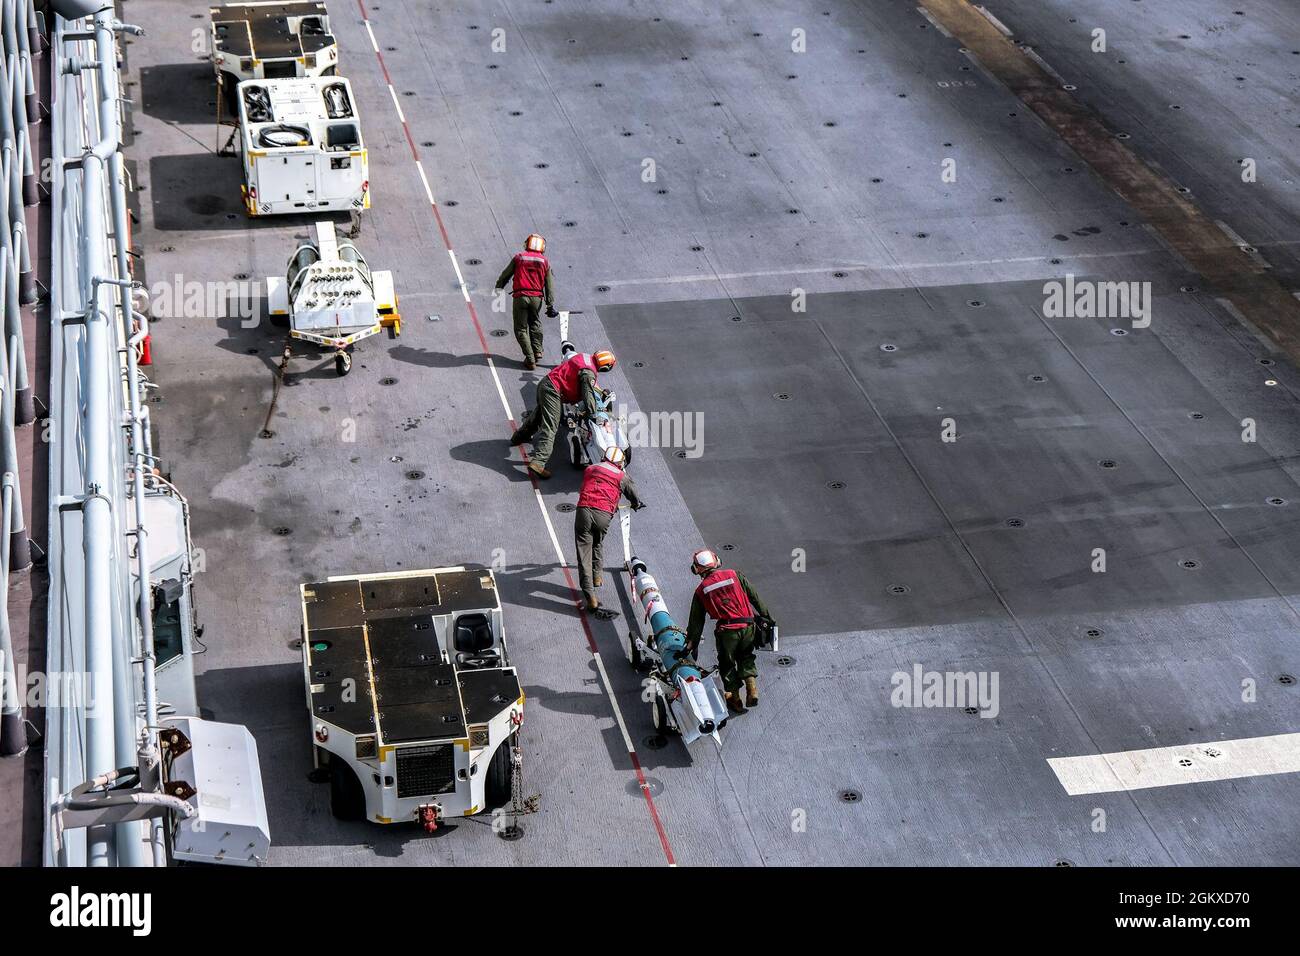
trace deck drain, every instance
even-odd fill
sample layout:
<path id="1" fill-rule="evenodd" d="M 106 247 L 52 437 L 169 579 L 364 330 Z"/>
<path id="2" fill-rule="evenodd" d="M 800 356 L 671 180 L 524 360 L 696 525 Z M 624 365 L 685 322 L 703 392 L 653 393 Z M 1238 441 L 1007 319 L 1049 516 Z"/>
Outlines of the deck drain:
<path id="1" fill-rule="evenodd" d="M 416 481 L 423 479 L 425 477 L 425 473 L 419 470 L 410 470 L 405 473 L 405 477 L 409 480 Z"/>
<path id="2" fill-rule="evenodd" d="M 1197 291 L 1197 287 L 1189 284 L 1180 286 L 1180 291 L 1184 293 L 1194 293 Z"/>
<path id="3" fill-rule="evenodd" d="M 427 147 L 432 147 L 435 145 L 434 141 L 422 141 L 420 146 Z"/>
<path id="4" fill-rule="evenodd" d="M 269 439 L 273 437 L 275 433 L 269 429 L 267 430 L 262 430 L 259 434 L 260 439 Z"/>
<path id="5" fill-rule="evenodd" d="M 897 351 L 897 346 L 893 344 L 889 343 L 885 343 L 880 346 L 880 350 L 883 352 L 890 353 Z"/>
<path id="6" fill-rule="evenodd" d="M 1070 860 L 1065 858 L 1061 858 L 1054 861 L 1052 865 L 1055 867 L 1073 867 L 1075 864 Z"/>
<path id="7" fill-rule="evenodd" d="M 381 378 L 379 384 L 383 386 L 391 386 L 397 384 L 398 379 L 394 377 L 385 377 Z"/>
<path id="8" fill-rule="evenodd" d="M 457 200 L 444 200 L 442 205 L 449 207 L 455 207 L 459 204 Z"/>
<path id="9" fill-rule="evenodd" d="M 625 787 L 625 791 L 631 796 L 642 798 L 647 793 L 651 796 L 659 796 L 664 790 L 664 783 L 656 777 L 644 776 L 644 786 L 636 779 L 629 780 Z"/>
<path id="10" fill-rule="evenodd" d="M 1005 523 L 1006 527 L 1017 528 L 1023 527 L 1025 523 L 1024 519 L 1017 517 L 1013 517 L 1006 519 Z"/>
<path id="11" fill-rule="evenodd" d="M 1260 358 L 1257 363 L 1263 366 L 1271 366 L 1275 364 L 1274 360 L 1270 358 Z"/>
<path id="12" fill-rule="evenodd" d="M 605 293 L 610 291 L 610 287 L 606 285 L 599 285 L 595 287 L 597 292 Z"/>
<path id="13" fill-rule="evenodd" d="M 1029 375 L 1029 381 L 1037 383 L 1041 383 L 1047 381 L 1046 377 L 1040 374 Z"/>
<path id="14" fill-rule="evenodd" d="M 969 706 L 962 709 L 965 715 L 972 716 L 978 715 L 979 711 L 979 708 L 973 706 Z"/>
<path id="15" fill-rule="evenodd" d="M 1192 412 L 1188 414 L 1189 418 L 1193 420 L 1202 420 L 1206 417 L 1203 413 L 1197 412 Z"/>
<path id="16" fill-rule="evenodd" d="M 887 592 L 893 595 L 901 595 L 909 593 L 910 589 L 907 585 L 899 584 L 894 584 L 887 587 Z"/>
<path id="17" fill-rule="evenodd" d="M 517 823 L 502 828 L 497 832 L 497 836 L 504 841 L 509 842 L 514 842 L 520 840 L 524 835 L 525 831 L 523 826 Z"/>
<path id="18" fill-rule="evenodd" d="M 703 245 L 693 245 L 690 247 L 690 251 L 695 252 L 699 252 L 703 251 Z"/>
<path id="19" fill-rule="evenodd" d="M 522 115 L 522 111 L 514 110 L 509 112 L 510 117 L 517 117 Z"/>
<path id="20" fill-rule="evenodd" d="M 1099 628 L 1093 627 L 1094 628 L 1089 628 L 1085 631 L 1085 635 L 1090 638 L 1098 638 L 1103 635 L 1103 631 Z"/>
<path id="21" fill-rule="evenodd" d="M 632 363 L 634 368 L 642 368 L 644 367 L 644 363 L 639 361 Z"/>
<path id="22" fill-rule="evenodd" d="M 570 513 L 575 511 L 575 506 L 571 503 L 565 502 L 557 505 L 556 510 L 561 513 Z"/>
<path id="23" fill-rule="evenodd" d="M 1277 679 L 1279 683 L 1289 686 L 1296 684 L 1296 678 L 1292 675 L 1286 673 L 1279 675 Z"/>
<path id="24" fill-rule="evenodd" d="M 665 735 L 653 734 L 642 739 L 642 744 L 646 749 L 654 751 L 661 749 L 667 744 L 667 738 Z"/>
<path id="25" fill-rule="evenodd" d="M 541 169 L 545 169 L 549 167 L 549 164 L 542 162 L 534 164 L 534 168 Z"/>
<path id="26" fill-rule="evenodd" d="M 465 260 L 466 265 L 473 266 L 477 266 L 482 264 L 482 260 L 478 258 L 469 258 Z"/>
<path id="27" fill-rule="evenodd" d="M 1110 334 L 1121 337 L 1127 335 L 1128 331 L 1124 329 L 1120 328 L 1114 328 L 1110 330 Z"/>
<path id="28" fill-rule="evenodd" d="M 160 251 L 165 253 L 174 251 L 174 246 L 167 245 L 160 247 Z"/>
<path id="29" fill-rule="evenodd" d="M 678 450 L 680 451 L 675 452 L 675 457 L 681 459 L 685 459 L 687 456 L 687 452 L 683 450 Z"/>
<path id="30" fill-rule="evenodd" d="M 1282 506 L 1286 504 L 1286 500 L 1280 497 L 1274 497 L 1267 498 L 1267 502 L 1271 505 L 1278 506 Z"/>
<path id="31" fill-rule="evenodd" d="M 967 304 L 973 308 L 980 308 L 984 306 L 984 302 L 980 300 L 969 300 Z"/>
<path id="32" fill-rule="evenodd" d="M 721 546 L 721 550 L 729 552 L 735 550 L 736 545 L 728 543 Z"/>
<path id="33" fill-rule="evenodd" d="M 260 350 L 256 347 L 250 347 L 246 349 L 246 354 L 253 355 L 258 354 Z"/>
<path id="34" fill-rule="evenodd" d="M 1117 467 L 1116 461 L 1112 459 L 1103 459 L 1098 462 L 1099 466 L 1104 469 L 1113 469 Z"/>
<path id="35" fill-rule="evenodd" d="M 833 273 L 833 278 L 841 279 L 846 277 L 846 273 L 841 271 L 837 271 Z"/>
<path id="36" fill-rule="evenodd" d="M 873 184 L 878 184 L 882 183 L 882 179 L 878 177 L 874 177 L 869 180 Z"/>
<path id="37" fill-rule="evenodd" d="M 795 666 L 797 662 L 793 656 L 789 655 L 781 655 L 776 658 L 775 661 L 778 666 L 787 668 Z"/>
<path id="38" fill-rule="evenodd" d="M 494 337 L 504 337 L 509 334 L 507 330 L 503 329 L 494 329 L 489 333 Z"/>
<path id="39" fill-rule="evenodd" d="M 1127 140 L 1131 138 L 1131 134 L 1124 132 L 1116 133 L 1116 138 L 1122 140 Z"/>
<path id="40" fill-rule="evenodd" d="M 857 803 L 861 801 L 862 797 L 858 791 L 850 789 L 839 792 L 839 800 L 844 803 Z"/>
<path id="41" fill-rule="evenodd" d="M 292 529 L 283 526 L 274 528 L 274 534 L 278 536 L 287 536 L 292 533 Z"/>
<path id="42" fill-rule="evenodd" d="M 827 487 L 833 490 L 841 490 L 846 487 L 845 482 L 836 480 L 834 481 L 828 482 Z"/>
<path id="43" fill-rule="evenodd" d="M 572 228 L 577 225 L 576 221 L 571 220 L 563 222 L 563 226 L 567 228 Z"/>
<path id="44" fill-rule="evenodd" d="M 1190 559 L 1179 562 L 1181 567 L 1188 570 L 1194 570 L 1200 567 L 1197 561 Z"/>
<path id="45" fill-rule="evenodd" d="M 395 456 L 390 456 L 389 461 L 392 463 L 399 463 L 403 461 L 403 456 L 393 455 Z"/>
<path id="46" fill-rule="evenodd" d="M 742 316 L 736 315 L 731 316 L 731 321 L 736 322 L 744 321 L 743 320 Z"/>
<path id="47" fill-rule="evenodd" d="M 922 240 L 928 238 L 928 233 L 922 232 L 915 233 L 915 237 Z"/>
<path id="48" fill-rule="evenodd" d="M 773 396 L 778 400 L 785 401 L 790 400 L 791 396 L 787 393 L 777 393 Z"/>
<path id="49" fill-rule="evenodd" d="M 243 281 L 247 280 L 251 277 L 248 273 L 243 272 L 237 273 L 234 277 L 236 280 Z"/>

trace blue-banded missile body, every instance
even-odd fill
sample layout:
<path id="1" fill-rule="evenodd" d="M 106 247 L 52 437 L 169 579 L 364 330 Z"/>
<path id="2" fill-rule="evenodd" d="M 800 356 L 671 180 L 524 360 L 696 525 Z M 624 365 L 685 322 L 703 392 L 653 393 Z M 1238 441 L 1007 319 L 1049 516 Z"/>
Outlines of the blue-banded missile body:
<path id="1" fill-rule="evenodd" d="M 727 722 L 728 712 L 716 673 L 706 673 L 696 664 L 686 645 L 686 635 L 675 623 L 654 578 L 649 574 L 644 562 L 633 555 L 627 565 L 633 592 L 642 607 L 638 620 L 642 644 L 658 662 L 654 676 L 666 701 L 671 719 L 687 744 L 705 735 L 711 735 L 720 742 L 717 732 Z"/>

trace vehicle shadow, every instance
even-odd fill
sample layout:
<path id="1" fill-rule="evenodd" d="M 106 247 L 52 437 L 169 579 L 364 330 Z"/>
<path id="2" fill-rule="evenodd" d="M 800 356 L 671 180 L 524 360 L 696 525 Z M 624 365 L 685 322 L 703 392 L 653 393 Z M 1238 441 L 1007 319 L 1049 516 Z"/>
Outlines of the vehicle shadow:
<path id="1" fill-rule="evenodd" d="M 200 61 L 164 64 L 143 67 L 140 71 L 140 93 L 141 109 L 144 114 L 167 123 L 205 125 L 209 127 L 216 122 L 216 81 L 211 61 L 205 59 Z"/>

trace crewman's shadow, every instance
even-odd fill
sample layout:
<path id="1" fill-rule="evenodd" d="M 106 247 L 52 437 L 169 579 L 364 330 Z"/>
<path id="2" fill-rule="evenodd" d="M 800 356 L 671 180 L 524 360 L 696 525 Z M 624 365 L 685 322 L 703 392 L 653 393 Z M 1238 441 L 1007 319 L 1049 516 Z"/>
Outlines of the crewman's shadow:
<path id="1" fill-rule="evenodd" d="M 574 594 L 563 580 L 555 581 L 543 580 L 544 576 L 559 570 L 557 563 L 535 563 L 509 566 L 495 572 L 498 590 L 504 602 L 516 605 L 544 610 L 577 613 Z"/>
<path id="2" fill-rule="evenodd" d="M 462 443 L 449 449 L 453 460 L 476 464 L 505 476 L 512 481 L 525 482 L 529 480 L 525 466 L 513 448 L 504 437 Z"/>
<path id="3" fill-rule="evenodd" d="M 460 355 L 404 345 L 397 345 L 389 350 L 389 355 L 397 361 L 422 367 L 443 369 L 486 365 L 486 358 L 482 352 Z"/>

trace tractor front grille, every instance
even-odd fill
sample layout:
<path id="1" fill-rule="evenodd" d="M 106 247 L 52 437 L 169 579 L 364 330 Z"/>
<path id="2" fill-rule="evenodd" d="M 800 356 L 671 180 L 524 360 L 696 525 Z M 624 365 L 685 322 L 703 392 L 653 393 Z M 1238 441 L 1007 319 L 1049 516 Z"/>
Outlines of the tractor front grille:
<path id="1" fill-rule="evenodd" d="M 398 798 L 417 797 L 455 792 L 454 745 L 449 743 L 398 748 L 395 753 L 396 759 L 396 781 Z"/>

